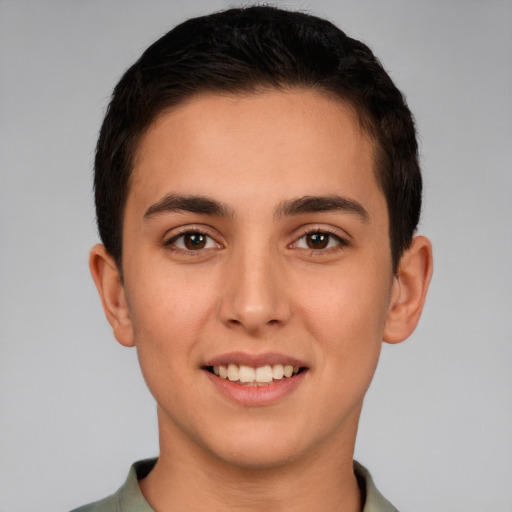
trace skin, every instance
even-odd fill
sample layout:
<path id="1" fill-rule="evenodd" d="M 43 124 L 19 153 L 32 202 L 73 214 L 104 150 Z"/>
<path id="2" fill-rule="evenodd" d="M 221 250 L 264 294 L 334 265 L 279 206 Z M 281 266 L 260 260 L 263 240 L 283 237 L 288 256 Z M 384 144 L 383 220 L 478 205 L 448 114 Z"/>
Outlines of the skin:
<path id="1" fill-rule="evenodd" d="M 394 344 L 408 337 L 418 322 L 432 270 L 431 243 L 419 236 L 402 258 L 397 275 L 392 270 L 386 202 L 374 176 L 374 144 L 362 131 L 350 107 L 317 92 L 301 89 L 244 95 L 203 95 L 192 99 L 160 117 L 148 130 L 137 152 L 123 226 L 123 282 L 114 263 L 101 244 L 92 249 L 90 265 L 107 317 L 120 344 L 136 347 L 144 377 L 158 405 L 161 456 L 154 470 L 139 485 L 154 510 L 260 510 L 263 505 L 276 510 L 332 510 L 354 512 L 363 508 L 351 463 L 362 401 L 374 373 L 383 340 Z M 255 406 L 237 403 L 221 393 L 204 368 L 207 361 L 233 351 L 252 356 L 271 352 L 302 361 L 307 369 L 295 389 L 273 403 Z M 205 197 L 221 206 L 216 212 L 176 211 L 176 198 Z M 349 200 L 333 209 L 321 201 L 323 212 L 297 207 L 298 198 L 334 196 Z M 187 249 L 196 233 L 204 237 L 198 250 Z M 325 236 L 326 246 L 315 244 L 313 232 Z"/>

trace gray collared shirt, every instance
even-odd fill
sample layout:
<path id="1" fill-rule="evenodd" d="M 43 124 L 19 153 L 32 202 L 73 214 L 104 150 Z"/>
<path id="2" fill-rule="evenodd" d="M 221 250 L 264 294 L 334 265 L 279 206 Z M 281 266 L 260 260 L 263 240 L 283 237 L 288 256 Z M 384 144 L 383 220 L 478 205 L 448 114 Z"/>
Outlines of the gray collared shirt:
<path id="1" fill-rule="evenodd" d="M 154 466 L 157 459 L 149 459 L 137 462 L 131 467 L 127 478 L 125 482 L 116 493 L 102 500 L 76 509 L 71 512 L 155 512 L 145 499 L 138 484 L 138 480 L 144 478 L 151 470 Z M 365 504 L 362 512 L 398 512 L 396 508 L 388 502 L 376 488 L 369 473 L 363 466 L 354 461 L 354 470 L 360 486 L 364 493 L 365 497 Z"/>

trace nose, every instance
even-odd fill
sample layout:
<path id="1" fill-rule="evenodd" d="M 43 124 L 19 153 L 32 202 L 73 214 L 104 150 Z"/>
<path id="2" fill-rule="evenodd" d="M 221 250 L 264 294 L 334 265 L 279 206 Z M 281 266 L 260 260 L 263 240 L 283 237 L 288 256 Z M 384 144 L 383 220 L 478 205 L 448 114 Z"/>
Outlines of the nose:
<path id="1" fill-rule="evenodd" d="M 288 323 L 292 311 L 285 282 L 285 276 L 278 255 L 273 255 L 271 250 L 267 249 L 241 249 L 229 259 L 226 265 L 226 272 L 225 285 L 222 291 L 219 312 L 221 320 L 227 327 L 241 329 L 254 336 L 262 335 L 269 329 Z"/>

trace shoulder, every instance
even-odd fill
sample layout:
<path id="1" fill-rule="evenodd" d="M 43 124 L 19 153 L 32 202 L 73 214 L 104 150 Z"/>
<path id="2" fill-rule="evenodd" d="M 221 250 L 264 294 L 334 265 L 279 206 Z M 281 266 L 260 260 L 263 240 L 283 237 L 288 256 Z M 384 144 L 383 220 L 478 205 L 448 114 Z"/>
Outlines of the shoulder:
<path id="1" fill-rule="evenodd" d="M 354 461 L 354 471 L 357 478 L 360 489 L 365 499 L 365 504 L 362 512 L 399 512 L 379 491 L 376 487 L 368 470 L 358 462 Z"/>
<path id="2" fill-rule="evenodd" d="M 85 505 L 75 509 L 71 512 L 119 512 L 119 501 L 117 493 L 99 501 Z"/>
<path id="3" fill-rule="evenodd" d="M 138 485 L 138 480 L 145 477 L 149 473 L 156 463 L 156 459 L 150 459 L 137 462 L 131 467 L 126 480 L 116 493 L 104 499 L 82 506 L 71 511 L 72 512 L 154 512 L 143 496 Z"/>

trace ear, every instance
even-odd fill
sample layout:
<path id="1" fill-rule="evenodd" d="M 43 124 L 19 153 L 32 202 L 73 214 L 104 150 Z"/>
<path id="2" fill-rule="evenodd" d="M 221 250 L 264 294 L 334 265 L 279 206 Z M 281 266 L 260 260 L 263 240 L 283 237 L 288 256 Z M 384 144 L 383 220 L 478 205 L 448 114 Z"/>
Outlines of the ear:
<path id="1" fill-rule="evenodd" d="M 105 314 L 113 330 L 114 335 L 120 344 L 126 346 L 132 346 L 135 344 L 130 314 L 123 284 L 118 267 L 113 259 L 102 244 L 97 244 L 91 250 L 89 260 L 89 265 L 92 276 L 100 296 Z"/>
<path id="2" fill-rule="evenodd" d="M 402 256 L 397 274 L 394 279 L 391 301 L 383 336 L 385 342 L 394 344 L 403 341 L 411 335 L 418 323 L 424 304 L 433 269 L 432 249 L 430 241 L 426 237 L 418 236 L 413 239 L 411 246 Z"/>

